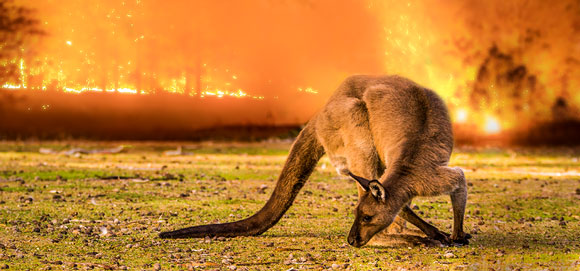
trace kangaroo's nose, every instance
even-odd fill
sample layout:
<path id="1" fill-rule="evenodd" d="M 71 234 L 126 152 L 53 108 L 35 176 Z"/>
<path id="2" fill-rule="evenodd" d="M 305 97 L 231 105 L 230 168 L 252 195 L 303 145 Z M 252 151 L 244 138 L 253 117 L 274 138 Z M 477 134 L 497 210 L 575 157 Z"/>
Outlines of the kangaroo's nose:
<path id="1" fill-rule="evenodd" d="M 349 235 L 347 239 L 348 243 L 352 246 L 354 246 L 355 240 L 355 238 L 353 236 Z"/>
<path id="2" fill-rule="evenodd" d="M 360 236 L 349 236 L 347 240 L 350 245 L 354 247 L 361 247 L 361 240 Z"/>

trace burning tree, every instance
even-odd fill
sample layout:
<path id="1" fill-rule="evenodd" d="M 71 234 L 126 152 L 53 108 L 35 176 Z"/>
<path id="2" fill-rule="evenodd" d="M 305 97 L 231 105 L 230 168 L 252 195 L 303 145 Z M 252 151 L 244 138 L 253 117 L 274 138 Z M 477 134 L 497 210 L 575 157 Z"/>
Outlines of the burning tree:
<path id="1" fill-rule="evenodd" d="M 494 115 L 501 116 L 504 123 L 514 124 L 519 122 L 519 126 L 528 124 L 520 121 L 530 121 L 538 118 L 547 113 L 541 111 L 547 108 L 540 103 L 545 102 L 545 87 L 539 83 L 537 77 L 529 72 L 528 68 L 524 65 L 517 63 L 512 55 L 501 52 L 497 47 L 493 46 L 489 51 L 487 56 L 479 68 L 473 88 L 469 95 L 469 98 L 473 108 L 489 112 Z"/>
<path id="2" fill-rule="evenodd" d="M 504 2 L 487 5 L 473 0 L 463 11 L 470 15 L 467 24 L 473 43 L 483 45 L 478 48 L 474 44 L 471 54 L 466 54 L 473 59 L 480 59 L 473 88 L 469 98 L 474 109 L 482 110 L 501 117 L 505 128 L 523 128 L 528 125 L 532 125 L 538 121 L 560 121 L 564 119 L 577 118 L 576 110 L 578 99 L 574 89 L 578 87 L 578 70 L 579 64 L 577 43 L 580 31 L 580 4 L 576 1 L 547 2 L 521 0 L 523 1 Z"/>
<path id="3" fill-rule="evenodd" d="M 13 0 L 0 0 L 0 85 L 4 85 L 6 82 L 13 81 L 23 84 L 23 76 L 21 66 L 24 66 L 23 56 L 25 52 L 23 46 L 30 42 L 32 37 L 37 36 L 43 33 L 38 27 L 39 23 L 33 16 L 34 10 L 15 4 Z"/>

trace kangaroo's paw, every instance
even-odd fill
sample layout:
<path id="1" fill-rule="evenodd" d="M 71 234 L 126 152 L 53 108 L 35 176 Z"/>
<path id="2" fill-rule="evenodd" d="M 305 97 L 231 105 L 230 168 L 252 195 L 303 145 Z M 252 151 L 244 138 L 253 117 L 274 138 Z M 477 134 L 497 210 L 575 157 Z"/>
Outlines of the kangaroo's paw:
<path id="1" fill-rule="evenodd" d="M 463 246 L 464 245 L 468 245 L 469 243 L 469 238 L 470 240 L 472 236 L 470 234 L 464 233 L 463 233 L 461 237 L 452 237 L 451 239 L 453 243 L 453 245 Z"/>
<path id="2" fill-rule="evenodd" d="M 450 234 L 440 231 L 436 231 L 438 232 L 435 232 L 429 236 L 430 238 L 438 241 L 442 243 L 441 244 L 445 246 L 452 245 L 453 243 L 450 237 Z"/>

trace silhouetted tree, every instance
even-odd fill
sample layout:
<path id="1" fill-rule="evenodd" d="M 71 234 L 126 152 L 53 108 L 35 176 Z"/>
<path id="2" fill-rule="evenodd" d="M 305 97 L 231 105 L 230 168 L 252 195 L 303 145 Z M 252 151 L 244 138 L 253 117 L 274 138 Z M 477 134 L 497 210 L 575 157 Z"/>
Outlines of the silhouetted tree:
<path id="1" fill-rule="evenodd" d="M 9 81 L 18 81 L 20 60 L 24 46 L 32 37 L 43 33 L 38 26 L 40 21 L 34 18 L 34 10 L 30 8 L 25 7 L 15 4 L 13 0 L 0 0 L 0 86 Z"/>

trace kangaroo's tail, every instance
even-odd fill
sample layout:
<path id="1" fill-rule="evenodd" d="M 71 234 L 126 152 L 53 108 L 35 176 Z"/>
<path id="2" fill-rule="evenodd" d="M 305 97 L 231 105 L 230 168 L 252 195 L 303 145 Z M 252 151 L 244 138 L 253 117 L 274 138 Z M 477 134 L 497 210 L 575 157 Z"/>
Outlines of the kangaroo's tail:
<path id="1" fill-rule="evenodd" d="M 238 221 L 229 223 L 204 225 L 185 228 L 179 230 L 168 232 L 162 232 L 159 236 L 162 238 L 192 238 L 210 236 L 220 236 L 227 237 L 260 235 L 277 223 L 290 206 L 314 169 L 318 161 L 324 154 L 324 149 L 316 137 L 313 123 L 311 121 L 301 132 L 292 146 L 289 155 L 272 194 L 264 207 L 255 214 L 248 218 Z"/>

